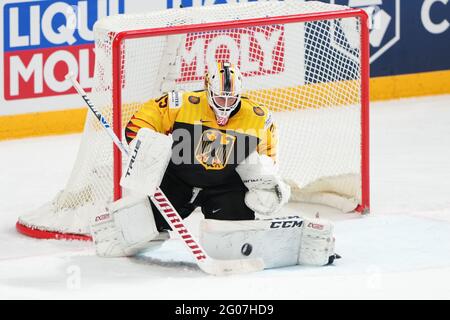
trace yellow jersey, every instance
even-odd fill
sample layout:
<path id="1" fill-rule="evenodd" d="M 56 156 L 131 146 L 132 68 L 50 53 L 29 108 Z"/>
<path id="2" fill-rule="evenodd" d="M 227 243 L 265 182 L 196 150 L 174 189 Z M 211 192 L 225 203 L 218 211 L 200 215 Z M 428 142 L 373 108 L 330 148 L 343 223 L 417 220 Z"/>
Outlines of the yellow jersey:
<path id="1" fill-rule="evenodd" d="M 125 129 L 125 134 L 128 144 L 132 141 L 140 128 L 147 127 L 164 134 L 171 134 L 174 141 L 172 149 L 172 158 L 167 170 L 191 186 L 203 188 L 242 182 L 234 169 L 240 163 L 254 150 L 261 154 L 269 155 L 275 162 L 277 145 L 276 126 L 268 109 L 243 96 L 237 108 L 233 111 L 227 124 L 223 126 L 217 125 L 214 111 L 210 108 L 205 91 L 187 92 L 178 91 L 166 94 L 156 99 L 149 100 L 134 114 Z"/>

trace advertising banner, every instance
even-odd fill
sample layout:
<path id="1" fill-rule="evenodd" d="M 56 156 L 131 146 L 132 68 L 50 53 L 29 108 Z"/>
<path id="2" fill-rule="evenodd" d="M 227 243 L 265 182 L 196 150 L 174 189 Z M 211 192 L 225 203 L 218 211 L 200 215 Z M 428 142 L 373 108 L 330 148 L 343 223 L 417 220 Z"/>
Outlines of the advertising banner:
<path id="1" fill-rule="evenodd" d="M 162 2 L 145 2 L 137 0 L 94 0 L 26 1 L 10 0 L 5 2 L 1 8 L 2 16 L 0 30 L 2 37 L 1 46 L 0 71 L 2 75 L 0 89 L 0 115 L 6 115 L 55 110 L 78 108 L 82 106 L 69 82 L 64 79 L 68 71 L 75 73 L 80 84 L 88 91 L 92 87 L 95 61 L 93 27 L 95 22 L 102 17 L 116 14 L 138 12 L 142 10 L 142 4 L 147 3 L 146 11 L 165 9 Z"/>
<path id="2" fill-rule="evenodd" d="M 330 2 L 364 9 L 369 15 L 371 23 L 370 41 L 371 49 L 371 73 L 372 77 L 408 74 L 450 69 L 450 0 L 330 0 Z"/>
<path id="3" fill-rule="evenodd" d="M 159 0 L 155 1 L 129 0 L 58 0 L 54 1 L 6 0 L 0 5 L 0 32 L 2 36 L 0 43 L 0 117 L 32 113 L 76 109 L 84 106 L 69 83 L 63 79 L 69 70 L 75 73 L 79 82 L 88 92 L 92 86 L 95 60 L 93 26 L 98 19 L 109 15 L 202 6 L 241 2 L 252 2 L 258 0 Z M 397 90 L 400 86 L 394 85 L 398 92 L 389 92 L 385 98 L 413 95 L 415 88 L 408 83 L 419 83 L 420 87 L 429 86 L 417 94 L 444 93 L 449 91 L 442 82 L 450 79 L 447 73 L 450 69 L 450 0 L 319 0 L 325 2 L 350 6 L 364 9 L 370 17 L 371 77 L 394 78 L 398 76 L 409 76 L 403 86 L 406 91 Z M 435 71 L 443 72 L 444 78 L 441 73 L 432 73 L 422 86 L 413 75 L 419 73 L 429 73 Z M 384 83 L 372 86 L 372 93 L 393 85 Z"/>

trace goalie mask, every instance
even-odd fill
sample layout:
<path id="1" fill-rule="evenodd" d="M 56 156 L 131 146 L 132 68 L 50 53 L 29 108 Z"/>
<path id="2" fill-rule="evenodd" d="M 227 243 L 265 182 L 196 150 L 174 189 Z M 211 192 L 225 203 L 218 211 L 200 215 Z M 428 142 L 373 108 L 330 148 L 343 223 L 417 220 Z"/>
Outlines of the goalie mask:
<path id="1" fill-rule="evenodd" d="M 238 68 L 228 62 L 218 62 L 214 69 L 209 71 L 205 76 L 205 91 L 206 89 L 209 104 L 216 116 L 217 123 L 221 126 L 226 125 L 232 112 L 237 108 L 240 102 L 242 89 L 242 76 Z"/>

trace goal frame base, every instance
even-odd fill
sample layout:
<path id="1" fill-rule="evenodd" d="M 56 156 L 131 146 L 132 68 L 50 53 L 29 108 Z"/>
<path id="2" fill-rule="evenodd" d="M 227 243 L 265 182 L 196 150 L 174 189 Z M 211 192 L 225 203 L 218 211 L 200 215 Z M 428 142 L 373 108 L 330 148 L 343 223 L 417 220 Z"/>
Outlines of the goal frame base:
<path id="1" fill-rule="evenodd" d="M 79 234 L 65 233 L 54 231 L 42 230 L 24 225 L 17 221 L 16 225 L 16 229 L 19 233 L 32 238 L 47 240 L 69 240 L 88 241 L 92 241 L 92 237 L 88 235 Z"/>

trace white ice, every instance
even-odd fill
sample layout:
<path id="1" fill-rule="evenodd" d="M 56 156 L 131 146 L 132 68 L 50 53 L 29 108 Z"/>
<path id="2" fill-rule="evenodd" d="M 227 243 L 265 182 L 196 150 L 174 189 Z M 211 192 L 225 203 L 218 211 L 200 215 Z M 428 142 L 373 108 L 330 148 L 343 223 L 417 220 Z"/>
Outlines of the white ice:
<path id="1" fill-rule="evenodd" d="M 136 258 L 103 259 L 96 257 L 91 243 L 31 239 L 17 233 L 14 227 L 17 217 L 37 207 L 54 196 L 64 185 L 69 175 L 77 152 L 80 135 L 71 135 L 0 142 L 0 279 L 0 298 L 7 299 L 19 298 L 96 299 L 111 298 L 134 299 L 287 299 L 417 299 L 450 299 L 450 95 L 374 103 L 371 107 L 371 214 L 367 216 L 337 214 L 328 210 L 327 215 L 335 220 L 336 236 L 336 251 L 344 257 L 330 267 L 309 267 L 299 266 L 268 270 L 252 274 L 217 277 L 207 275 L 189 264 L 175 265 L 155 264 L 152 257 L 191 262 L 190 257 L 178 240 L 172 240 L 156 252 Z M 297 213 L 305 209 L 290 205 L 288 211 Z M 195 216 L 189 220 L 193 226 L 199 219 Z"/>

